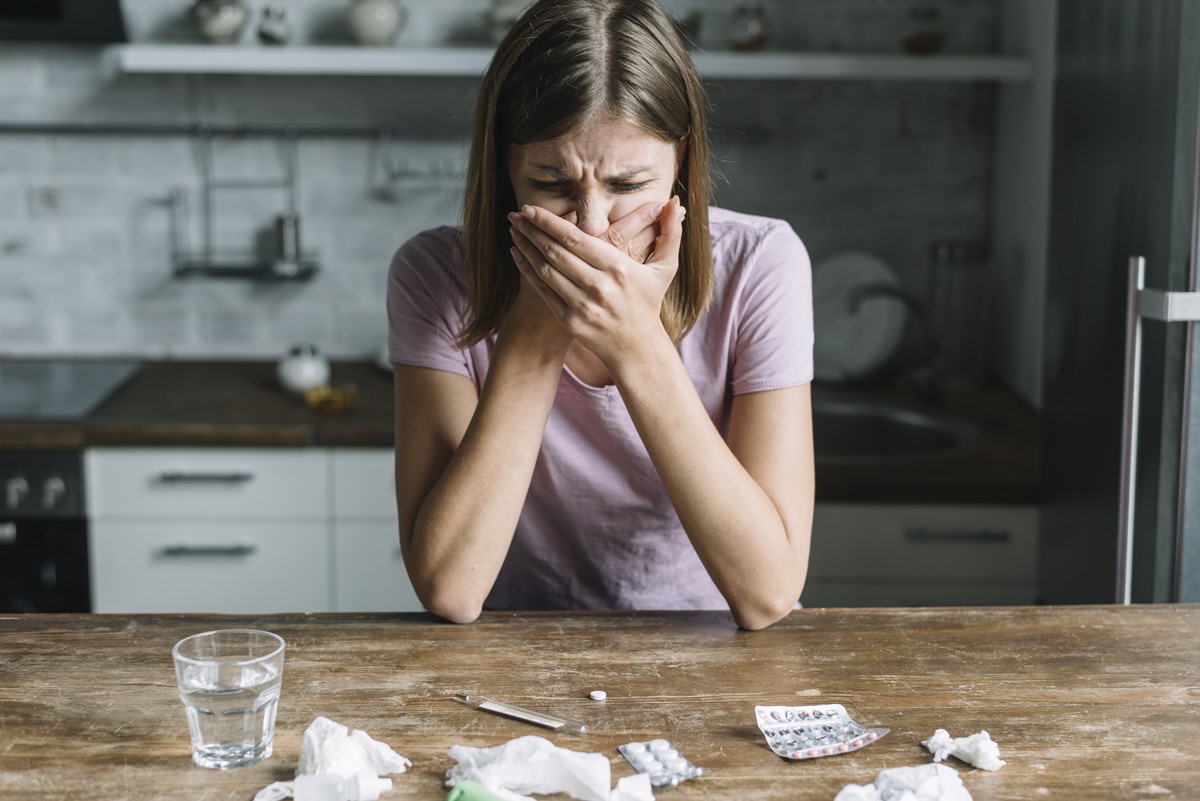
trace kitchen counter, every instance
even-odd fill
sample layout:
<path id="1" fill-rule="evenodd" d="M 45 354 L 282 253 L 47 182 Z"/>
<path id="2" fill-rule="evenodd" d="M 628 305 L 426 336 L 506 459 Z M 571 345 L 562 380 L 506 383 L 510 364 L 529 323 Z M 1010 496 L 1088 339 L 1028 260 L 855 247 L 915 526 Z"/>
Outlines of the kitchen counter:
<path id="1" fill-rule="evenodd" d="M 392 383 L 390 375 L 370 362 L 334 362 L 333 383 L 356 385 L 358 392 L 354 405 L 342 414 L 321 414 L 280 390 L 272 362 L 190 361 L 147 361 L 140 373 L 84 420 L 73 422 L 0 422 L 0 448 L 69 448 L 95 446 L 354 447 L 393 447 Z M 1037 503 L 1039 496 L 1038 420 L 1036 414 L 1008 391 L 994 388 L 952 398 L 943 409 L 970 421 L 984 432 L 983 442 L 968 450 L 939 457 L 875 463 L 817 463 L 817 500 L 829 502 L 982 503 Z M 896 394 L 896 400 L 909 403 L 913 399 Z"/>
<path id="2" fill-rule="evenodd" d="M 220 446 L 224 447 L 393 446 L 392 376 L 370 362 L 333 362 L 332 382 L 357 386 L 357 396 L 351 408 L 339 414 L 318 413 L 281 389 L 272 362 L 190 361 L 146 362 L 139 373 L 89 416 L 79 422 L 0 422 L 0 447 L 33 448 L 100 446 Z"/>
<path id="3" fill-rule="evenodd" d="M 250 800 L 258 788 L 293 775 L 304 729 L 318 714 L 366 731 L 413 761 L 385 799 L 442 799 L 450 745 L 495 746 L 522 735 L 539 734 L 563 747 L 607 755 L 615 779 L 634 772 L 616 750 L 619 743 L 666 737 L 707 774 L 665 792 L 673 799 L 830 800 L 846 783 L 870 783 L 881 769 L 929 763 L 922 741 L 940 727 L 959 737 L 987 729 L 1009 764 L 993 774 L 950 759 L 973 798 L 992 800 L 1200 798 L 1200 606 L 1126 606 L 945 609 L 800 610 L 764 632 L 739 631 L 726 613 L 485 614 L 477 623 L 457 627 L 425 615 L 189 616 L 0 615 L 0 731 L 0 794 L 8 801 L 90 798 L 145 800 L 213 798 Z M 192 633 L 231 626 L 273 630 L 288 642 L 274 756 L 256 766 L 223 772 L 195 768 L 170 658 L 172 643 Z M 755 725 L 754 705 L 802 705 L 841 703 L 861 725 L 890 727 L 891 733 L 857 752 L 814 760 L 790 762 L 772 754 Z M 476 693 L 583 720 L 592 730 L 584 737 L 555 733 L 470 708 L 449 698 L 455 691 Z M 605 703 L 587 699 L 594 688 L 608 691 Z"/>

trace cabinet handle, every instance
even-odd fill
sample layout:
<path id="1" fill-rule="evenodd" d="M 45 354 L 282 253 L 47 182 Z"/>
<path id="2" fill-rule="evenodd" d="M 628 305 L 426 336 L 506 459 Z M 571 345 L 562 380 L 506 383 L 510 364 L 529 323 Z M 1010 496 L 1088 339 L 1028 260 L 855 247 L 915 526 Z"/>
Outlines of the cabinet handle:
<path id="1" fill-rule="evenodd" d="M 172 557 L 206 557 L 219 556 L 234 557 L 249 556 L 257 552 L 257 547 L 253 545 L 188 545 L 180 544 L 176 545 L 165 546 L 160 552 L 161 556 Z"/>
<path id="2" fill-rule="evenodd" d="M 905 539 L 913 542 L 932 543 L 948 543 L 952 542 L 963 543 L 973 543 L 977 542 L 992 543 L 1004 543 L 1012 541 L 1012 534 L 1008 531 L 982 528 L 978 529 L 963 528 L 963 529 L 923 527 L 907 528 L 903 534 Z"/>
<path id="3" fill-rule="evenodd" d="M 253 472 L 214 472 L 210 473 L 173 471 L 175 472 L 161 472 L 156 479 L 157 483 L 173 484 L 194 483 L 223 483 L 228 484 L 247 483 L 255 479 Z"/>

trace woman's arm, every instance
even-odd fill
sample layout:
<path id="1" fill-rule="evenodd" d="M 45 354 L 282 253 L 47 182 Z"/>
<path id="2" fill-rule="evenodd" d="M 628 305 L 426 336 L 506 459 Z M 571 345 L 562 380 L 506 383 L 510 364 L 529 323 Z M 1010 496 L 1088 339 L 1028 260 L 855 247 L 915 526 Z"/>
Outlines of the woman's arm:
<path id="1" fill-rule="evenodd" d="M 477 618 L 507 554 L 525 498 L 569 340 L 535 334 L 536 327 L 513 325 L 498 339 L 486 381 L 477 399 L 474 384 L 465 377 L 432 369 L 399 365 L 395 366 L 396 436 L 396 486 L 402 551 L 413 588 L 427 609 L 454 622 L 468 622 Z"/>
<path id="2" fill-rule="evenodd" d="M 500 327 L 482 392 L 464 376 L 433 369 L 395 365 L 396 488 L 401 546 L 413 588 L 427 609 L 457 623 L 476 619 L 507 555 L 524 502 L 571 337 L 562 328 L 525 281 L 516 302 Z M 610 236 L 638 259 L 650 247 L 657 232 L 657 212 L 650 203 L 615 223 Z"/>
<path id="3" fill-rule="evenodd" d="M 801 595 L 807 574 L 814 494 L 814 481 L 810 394 L 808 385 L 734 396 L 727 443 L 712 424 L 670 340 L 664 339 L 614 366 L 614 378 L 659 475 L 702 562 L 728 602 L 739 625 L 751 629 L 763 628 L 787 615 Z"/>
<path id="4" fill-rule="evenodd" d="M 683 216 L 675 201 L 664 210 L 660 246 L 644 269 L 540 209 L 528 208 L 517 226 L 526 239 L 521 248 L 531 267 L 523 270 L 566 329 L 604 362 L 618 388 L 659 475 L 700 558 L 743 628 L 762 628 L 784 616 L 801 595 L 807 570 L 813 502 L 813 462 L 810 397 L 807 386 L 738 395 L 733 401 L 727 442 L 714 427 L 656 311 L 674 273 Z"/>

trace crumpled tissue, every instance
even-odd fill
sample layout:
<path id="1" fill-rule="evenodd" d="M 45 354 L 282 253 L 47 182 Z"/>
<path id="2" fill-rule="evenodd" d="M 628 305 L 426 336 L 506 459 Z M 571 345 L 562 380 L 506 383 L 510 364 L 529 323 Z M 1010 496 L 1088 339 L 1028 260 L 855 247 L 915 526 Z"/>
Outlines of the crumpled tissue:
<path id="1" fill-rule="evenodd" d="M 322 716 L 317 716 L 304 732 L 296 775 L 315 774 L 334 774 L 350 779 L 361 773 L 369 773 L 371 777 L 404 773 L 412 763 L 385 744 L 373 739 L 361 730 L 354 730 L 352 734 L 347 727 Z M 294 782 L 286 781 L 272 783 L 258 792 L 253 801 L 276 801 L 294 796 Z"/>
<path id="2" fill-rule="evenodd" d="M 994 771 L 1008 764 L 999 758 L 999 749 L 986 730 L 961 738 L 952 738 L 945 729 L 937 729 L 934 734 L 922 744 L 932 753 L 935 762 L 940 762 L 948 756 L 953 756 L 978 768 L 990 771 Z"/>
<path id="3" fill-rule="evenodd" d="M 472 780 L 505 801 L 532 801 L 527 793 L 547 794 L 564 793 L 582 801 L 654 801 L 648 774 L 623 777 L 611 791 L 611 767 L 608 757 L 598 753 L 584 753 L 558 747 L 544 738 L 529 734 L 492 748 L 479 748 L 457 745 L 451 747 L 448 754 L 459 763 L 447 772 L 447 785 L 452 786 L 463 780 Z"/>
<path id="4" fill-rule="evenodd" d="M 919 766 L 888 769 L 881 771 L 873 784 L 865 785 L 850 784 L 843 788 L 833 801 L 973 801 L 957 772 L 941 764 L 932 763 Z"/>

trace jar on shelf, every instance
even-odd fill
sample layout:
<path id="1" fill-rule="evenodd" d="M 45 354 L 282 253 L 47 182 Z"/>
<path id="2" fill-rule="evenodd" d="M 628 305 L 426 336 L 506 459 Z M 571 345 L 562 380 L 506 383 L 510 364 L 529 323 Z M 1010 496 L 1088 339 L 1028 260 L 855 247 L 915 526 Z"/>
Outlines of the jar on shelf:
<path id="1" fill-rule="evenodd" d="M 191 6 L 190 13 L 192 22 L 197 32 L 208 42 L 218 44 L 228 44 L 238 42 L 250 18 L 250 12 L 243 0 L 198 0 Z"/>
<path id="2" fill-rule="evenodd" d="M 287 45 L 291 38 L 291 27 L 287 15 L 286 9 L 282 4 L 272 3 L 263 7 L 261 19 L 257 31 L 258 37 L 261 43 L 269 45 Z"/>
<path id="3" fill-rule="evenodd" d="M 763 6 L 743 6 L 737 7 L 730 19 L 728 30 L 729 47 L 734 51 L 747 52 L 761 50 L 769 43 L 771 29 L 770 20 Z"/>
<path id="4" fill-rule="evenodd" d="M 407 20 L 406 8 L 394 0 L 352 0 L 346 15 L 347 26 L 352 38 L 361 45 L 375 47 L 386 47 L 391 46 Z"/>

